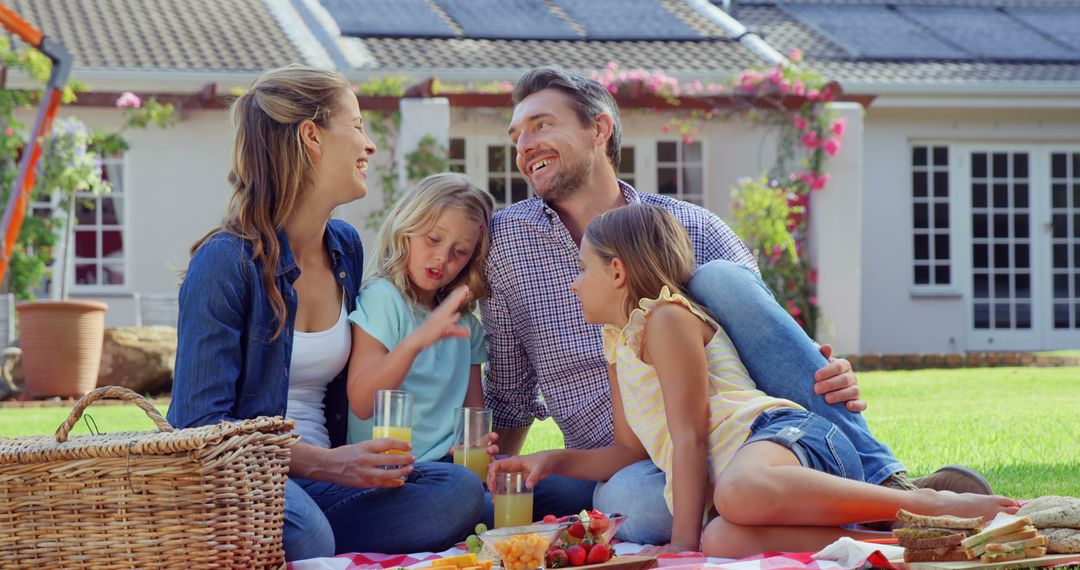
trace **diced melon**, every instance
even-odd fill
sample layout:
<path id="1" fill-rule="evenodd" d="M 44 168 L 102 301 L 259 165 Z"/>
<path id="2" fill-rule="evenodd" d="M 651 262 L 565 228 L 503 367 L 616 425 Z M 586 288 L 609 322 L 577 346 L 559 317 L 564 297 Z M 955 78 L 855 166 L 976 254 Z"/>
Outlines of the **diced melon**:
<path id="1" fill-rule="evenodd" d="M 432 560 L 430 567 L 449 567 L 464 568 L 478 565 L 476 554 L 472 553 L 469 553 L 461 555 Z"/>

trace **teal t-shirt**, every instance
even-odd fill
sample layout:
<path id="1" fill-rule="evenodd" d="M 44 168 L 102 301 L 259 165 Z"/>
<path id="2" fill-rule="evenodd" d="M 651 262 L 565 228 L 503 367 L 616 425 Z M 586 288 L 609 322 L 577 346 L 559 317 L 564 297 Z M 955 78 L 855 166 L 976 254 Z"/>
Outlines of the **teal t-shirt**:
<path id="1" fill-rule="evenodd" d="M 431 461 L 440 459 L 448 453 L 453 442 L 454 409 L 462 406 L 467 389 L 471 366 L 487 361 L 483 330 L 477 318 L 469 313 L 462 313 L 459 323 L 471 330 L 470 338 L 446 338 L 426 349 L 417 356 L 400 388 L 413 394 L 413 419 L 412 440 L 413 452 L 418 461 Z M 431 310 L 410 305 L 399 291 L 389 282 L 383 279 L 374 279 L 364 285 L 358 297 L 356 309 L 349 316 L 349 320 L 384 345 L 388 350 L 392 350 L 426 319 Z M 372 419 L 362 420 L 350 411 L 348 426 L 349 444 L 372 439 Z"/>

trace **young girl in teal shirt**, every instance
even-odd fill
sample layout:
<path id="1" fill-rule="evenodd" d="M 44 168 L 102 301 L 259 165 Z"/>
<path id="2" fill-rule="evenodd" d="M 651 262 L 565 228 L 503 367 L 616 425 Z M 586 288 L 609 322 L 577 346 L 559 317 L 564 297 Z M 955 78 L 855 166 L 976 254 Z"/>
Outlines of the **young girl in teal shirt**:
<path id="1" fill-rule="evenodd" d="M 378 389 L 404 390 L 413 394 L 412 448 L 418 461 L 435 461 L 447 456 L 453 442 L 454 408 L 462 406 L 483 407 L 480 366 L 486 359 L 482 326 L 471 312 L 477 300 L 487 294 L 482 271 L 489 244 L 488 227 L 494 206 L 490 194 L 476 187 L 460 174 L 446 173 L 424 178 L 394 206 L 381 228 L 369 277 L 361 289 L 355 310 L 348 317 L 358 328 L 349 367 L 348 390 L 350 407 L 349 440 L 353 442 L 371 439 L 374 395 Z"/>

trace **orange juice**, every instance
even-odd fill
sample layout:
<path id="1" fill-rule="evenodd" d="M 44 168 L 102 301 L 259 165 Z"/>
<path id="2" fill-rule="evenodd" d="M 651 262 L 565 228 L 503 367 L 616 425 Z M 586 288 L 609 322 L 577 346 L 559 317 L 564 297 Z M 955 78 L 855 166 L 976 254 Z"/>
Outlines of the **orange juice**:
<path id="1" fill-rule="evenodd" d="M 411 427 L 389 426 L 379 426 L 377 425 L 372 427 L 372 439 L 387 438 L 391 438 L 401 440 L 411 444 Z M 386 453 L 403 454 L 408 452 L 392 450 Z"/>
<path id="2" fill-rule="evenodd" d="M 490 457 L 487 453 L 486 448 L 478 447 L 473 447 L 467 448 L 459 446 L 454 448 L 454 460 L 455 464 L 466 467 L 473 471 L 483 481 L 487 481 L 488 466 L 490 462 Z"/>
<path id="3" fill-rule="evenodd" d="M 494 523 L 495 528 L 514 526 L 528 525 L 532 523 L 533 501 L 532 492 L 516 494 L 500 494 L 494 495 L 495 508 Z"/>

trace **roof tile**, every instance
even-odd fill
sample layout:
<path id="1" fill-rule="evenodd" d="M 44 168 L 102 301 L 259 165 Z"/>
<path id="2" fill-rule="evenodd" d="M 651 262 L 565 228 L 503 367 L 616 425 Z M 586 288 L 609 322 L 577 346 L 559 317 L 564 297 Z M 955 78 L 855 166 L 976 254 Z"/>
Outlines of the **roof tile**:
<path id="1" fill-rule="evenodd" d="M 61 43 L 74 54 L 78 68 L 109 68 L 193 71 L 197 70 L 236 71 L 259 70 L 305 60 L 302 55 L 291 42 L 262 0 L 8 0 L 8 4 L 24 18 Z"/>

